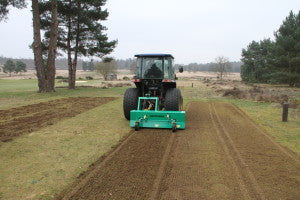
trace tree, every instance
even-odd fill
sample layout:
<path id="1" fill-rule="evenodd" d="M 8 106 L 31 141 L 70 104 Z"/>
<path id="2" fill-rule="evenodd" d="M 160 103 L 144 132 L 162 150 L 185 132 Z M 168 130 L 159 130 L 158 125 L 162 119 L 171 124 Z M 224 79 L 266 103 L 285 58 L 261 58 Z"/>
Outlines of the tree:
<path id="1" fill-rule="evenodd" d="M 32 48 L 34 53 L 34 59 L 37 73 L 38 81 L 39 92 L 55 92 L 54 86 L 55 82 L 55 61 L 56 55 L 57 33 L 58 28 L 57 15 L 57 0 L 48 1 L 50 6 L 49 9 L 49 17 L 50 15 L 48 34 L 49 34 L 48 47 L 47 52 L 43 51 L 41 40 L 40 28 L 40 15 L 39 0 L 32 0 L 33 25 L 34 40 L 32 44 Z M 9 5 L 17 8 L 23 8 L 27 6 L 25 0 L 0 0 L 0 21 L 6 18 L 9 11 Z"/>
<path id="2" fill-rule="evenodd" d="M 216 65 L 215 63 L 214 72 L 215 70 L 222 81 L 223 76 L 230 70 L 231 66 L 229 62 L 229 59 L 228 58 L 223 56 L 220 56 L 215 59 Z"/>
<path id="3" fill-rule="evenodd" d="M 279 29 L 275 33 L 275 42 L 268 39 L 263 40 L 258 42 L 253 41 L 249 44 L 247 48 L 242 50 L 242 58 L 243 64 L 241 70 L 241 76 L 243 81 L 249 82 L 272 83 L 286 83 L 292 86 L 300 83 L 300 12 L 296 15 L 291 11 L 289 15 L 283 22 Z"/>
<path id="4" fill-rule="evenodd" d="M 101 74 L 103 76 L 104 80 L 107 80 L 108 79 L 108 75 L 111 74 L 117 73 L 116 72 L 117 68 L 116 63 L 113 59 L 109 58 L 104 58 L 102 62 L 98 62 L 95 66 L 95 68 L 96 72 Z"/>
<path id="5" fill-rule="evenodd" d="M 9 7 L 11 6 L 16 8 L 21 9 L 26 7 L 26 3 L 25 0 L 1 0 L 0 3 L 0 21 L 5 20 L 7 16 L 7 15 L 9 12 Z"/>
<path id="6" fill-rule="evenodd" d="M 22 72 L 26 72 L 27 71 L 26 68 L 26 64 L 21 61 L 16 61 L 15 69 L 15 73 L 17 74 L 20 73 L 21 75 Z"/>
<path id="7" fill-rule="evenodd" d="M 297 82 L 300 83 L 300 25 L 300 10 L 297 15 L 291 11 L 289 15 L 283 22 L 279 29 L 275 33 L 275 40 L 277 49 L 276 50 L 276 65 L 278 69 L 277 75 L 280 76 L 283 81 L 285 80 L 290 86 L 294 86 Z"/>
<path id="8" fill-rule="evenodd" d="M 9 59 L 10 60 L 6 60 L 8 61 L 4 64 L 3 68 L 3 72 L 5 73 L 9 73 L 9 76 L 11 76 L 11 73 L 14 72 L 16 67 L 14 62 L 13 61 Z"/>
<path id="9" fill-rule="evenodd" d="M 112 52 L 116 44 L 116 41 L 108 41 L 108 37 L 103 32 L 107 29 L 100 22 L 104 20 L 108 17 L 108 11 L 102 7 L 105 5 L 106 0 L 69 0 L 67 1 L 59 1 L 58 7 L 59 13 L 58 17 L 59 23 L 59 27 L 58 48 L 64 52 L 66 52 L 68 57 L 69 79 L 69 89 L 75 89 L 75 84 L 77 64 L 77 60 L 79 56 L 96 56 L 101 58 L 106 55 Z M 49 34 L 47 30 L 49 30 L 49 6 L 47 1 L 44 1 L 39 4 L 42 10 L 42 29 L 45 30 L 45 39 L 43 43 L 47 46 L 49 38 Z"/>
<path id="10" fill-rule="evenodd" d="M 243 81 L 250 82 L 254 82 L 267 83 L 271 81 L 273 77 L 272 76 L 272 75 L 274 71 L 274 67 L 273 65 L 275 57 L 274 58 L 275 43 L 269 39 L 265 39 L 259 42 L 253 41 L 247 46 L 247 48 L 242 50 L 242 58 L 243 64 L 241 67 L 241 77 Z"/>
<path id="11" fill-rule="evenodd" d="M 34 54 L 34 57 L 38 80 L 39 92 L 54 92 L 55 90 L 54 85 L 55 87 L 55 60 L 56 56 L 57 38 L 58 31 L 57 10 L 57 0 L 53 0 L 49 1 L 50 5 L 50 13 L 51 19 L 48 31 L 49 36 L 47 52 L 43 52 L 43 48 L 41 40 L 40 27 L 40 19 L 39 0 L 32 0 L 33 25 L 34 39 L 32 46 Z M 47 59 L 42 58 L 44 53 L 44 55 Z"/>
<path id="12" fill-rule="evenodd" d="M 90 62 L 87 62 L 83 61 L 82 64 L 82 69 L 85 71 L 94 71 L 94 65 L 93 60 L 92 58 Z"/>

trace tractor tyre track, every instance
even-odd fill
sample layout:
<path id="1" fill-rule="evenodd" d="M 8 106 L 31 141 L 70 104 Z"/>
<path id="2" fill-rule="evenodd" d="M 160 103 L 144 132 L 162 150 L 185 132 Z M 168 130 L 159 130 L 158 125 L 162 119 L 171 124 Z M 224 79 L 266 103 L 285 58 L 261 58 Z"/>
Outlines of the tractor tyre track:
<path id="1" fill-rule="evenodd" d="M 232 164 L 236 170 L 236 173 L 241 183 L 243 194 L 246 194 L 246 190 L 248 189 L 247 193 L 244 197 L 248 199 L 249 199 L 250 195 L 248 194 L 254 194 L 256 195 L 251 197 L 254 199 L 265 199 L 265 197 L 260 187 L 257 183 L 256 179 L 253 174 L 250 170 L 248 166 L 241 157 L 239 153 L 228 132 L 224 126 L 217 112 L 214 104 L 212 103 L 209 108 L 213 123 L 219 138 L 227 154 L 232 160 Z M 248 185 L 246 189 L 245 187 L 246 183 Z"/>
<path id="2" fill-rule="evenodd" d="M 274 145 L 285 154 L 299 164 L 300 164 L 300 158 L 295 153 L 288 149 L 282 146 L 273 139 L 270 135 L 266 134 L 266 132 L 257 124 L 250 118 L 239 108 L 235 106 L 232 106 L 232 108 L 236 110 L 240 115 L 243 118 L 251 123 L 253 127 L 254 127 L 265 137 Z"/>

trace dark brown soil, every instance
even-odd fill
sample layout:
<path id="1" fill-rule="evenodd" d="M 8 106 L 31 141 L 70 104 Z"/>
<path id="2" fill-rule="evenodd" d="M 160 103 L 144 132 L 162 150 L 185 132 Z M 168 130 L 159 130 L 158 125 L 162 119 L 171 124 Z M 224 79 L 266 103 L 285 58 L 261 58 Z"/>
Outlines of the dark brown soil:
<path id="1" fill-rule="evenodd" d="M 17 136 L 35 131 L 49 125 L 53 125 L 55 123 L 63 119 L 76 116 L 76 115 L 88 110 L 96 107 L 113 100 L 116 98 L 104 97 L 105 98 L 78 97 L 73 97 L 71 98 L 67 98 L 40 103 L 36 104 L 13 108 L 6 110 L 0 110 L 0 140 L 4 142 L 8 141 Z"/>
<path id="2" fill-rule="evenodd" d="M 128 199 L 132 200 L 137 199 L 182 199 L 186 200 L 211 199 L 300 199 L 300 164 L 299 157 L 276 143 L 259 127 L 241 111 L 229 103 L 216 103 L 194 102 L 189 104 L 187 111 L 187 129 L 173 133 L 169 130 L 151 129 L 145 129 L 135 132 L 110 154 L 104 159 L 96 163 L 87 173 L 82 176 L 68 189 L 59 195 L 58 199 Z"/>

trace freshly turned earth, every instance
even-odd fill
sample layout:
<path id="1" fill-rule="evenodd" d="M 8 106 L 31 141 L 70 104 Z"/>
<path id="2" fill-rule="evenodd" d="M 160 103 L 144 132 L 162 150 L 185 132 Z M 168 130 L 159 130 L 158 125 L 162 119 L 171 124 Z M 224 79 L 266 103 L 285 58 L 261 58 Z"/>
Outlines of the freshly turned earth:
<path id="1" fill-rule="evenodd" d="M 139 199 L 166 199 L 190 200 L 207 199 L 300 199 L 300 164 L 299 157 L 278 144 L 240 110 L 228 103 L 191 102 L 187 108 L 187 128 L 173 133 L 169 130 L 155 129 L 142 129 L 132 134 L 107 156 L 99 160 L 84 174 L 80 176 L 76 182 L 63 192 L 57 196 L 57 199 L 113 199 L 117 200 L 124 199 L 132 200 Z"/>
<path id="2" fill-rule="evenodd" d="M 32 132 L 42 128 L 46 126 L 52 125 L 57 122 L 63 119 L 73 117 L 83 112 L 99 106 L 115 99 L 111 97 L 72 97 L 70 98 L 66 98 L 44 102 L 36 104 L 13 108 L 6 110 L 0 110 L 0 140 L 3 142 L 9 141 L 15 137 L 24 134 Z"/>

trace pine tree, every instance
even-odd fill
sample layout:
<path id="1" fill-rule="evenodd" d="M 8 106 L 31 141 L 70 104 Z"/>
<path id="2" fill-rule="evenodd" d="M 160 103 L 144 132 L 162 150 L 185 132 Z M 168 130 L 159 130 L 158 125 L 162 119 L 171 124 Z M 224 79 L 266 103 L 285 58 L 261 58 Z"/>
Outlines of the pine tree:
<path id="1" fill-rule="evenodd" d="M 25 0 L 1 0 L 0 3 L 0 21 L 5 20 L 7 16 L 7 15 L 9 12 L 9 7 L 11 6 L 16 8 L 21 9 L 26 7 L 26 3 Z"/>
<path id="2" fill-rule="evenodd" d="M 49 38 L 48 43 L 48 47 L 43 53 L 43 47 L 41 42 L 40 25 L 40 15 L 39 0 L 32 0 L 31 6 L 32 4 L 33 24 L 33 31 L 34 35 L 33 36 L 34 40 L 31 47 L 33 49 L 35 65 L 38 79 L 39 92 L 54 92 L 55 90 L 54 86 L 55 82 L 55 62 L 56 54 L 57 32 L 58 26 L 57 19 L 57 0 L 52 0 L 48 1 L 49 5 L 49 25 L 48 34 Z M 9 11 L 9 7 L 12 6 L 20 9 L 26 7 L 26 0 L 0 0 L 0 21 L 7 18 L 6 17 Z"/>
<path id="3" fill-rule="evenodd" d="M 26 64 L 21 61 L 16 61 L 15 69 L 15 73 L 17 74 L 20 73 L 28 71 L 26 69 Z"/>
<path id="4" fill-rule="evenodd" d="M 70 0 L 66 1 L 59 1 L 58 8 L 59 31 L 58 44 L 57 43 L 59 49 L 67 53 L 68 58 L 69 80 L 69 89 L 75 89 L 75 84 L 77 64 L 77 60 L 79 56 L 96 56 L 101 58 L 106 55 L 112 52 L 116 44 L 116 41 L 108 41 L 108 36 L 103 32 L 107 29 L 99 22 L 106 20 L 108 16 L 108 11 L 103 9 L 106 0 Z M 48 1 L 43 1 L 39 4 L 43 14 L 41 22 L 43 31 L 45 29 L 45 35 L 44 46 L 47 46 L 49 38 L 49 34 L 47 30 L 49 30 L 49 5 Z"/>
<path id="5" fill-rule="evenodd" d="M 9 76 L 11 76 L 11 73 L 14 72 L 16 67 L 14 62 L 13 61 L 9 59 L 10 60 L 7 60 L 3 67 L 3 72 L 5 73 L 9 73 Z"/>
<path id="6" fill-rule="evenodd" d="M 266 83 L 271 81 L 274 71 L 273 67 L 274 61 L 274 55 L 275 43 L 269 39 L 265 39 L 259 42 L 253 41 L 247 46 L 247 48 L 242 50 L 242 58 L 243 64 L 241 67 L 241 77 L 243 81 L 250 82 L 255 82 Z"/>
<path id="7" fill-rule="evenodd" d="M 54 0 L 48 1 L 49 5 L 49 28 L 47 33 L 49 38 L 47 48 L 43 50 L 43 45 L 41 39 L 41 35 L 40 31 L 41 25 L 40 15 L 39 0 L 32 0 L 33 25 L 34 39 L 32 47 L 34 54 L 34 59 L 37 73 L 38 81 L 39 92 L 55 92 L 55 65 L 56 51 L 58 31 L 57 11 L 57 7 L 58 1 Z"/>
<path id="8" fill-rule="evenodd" d="M 277 76 L 281 78 L 281 81 L 286 82 L 291 86 L 295 86 L 295 84 L 300 83 L 300 10 L 297 15 L 291 11 L 289 15 L 283 22 L 279 29 L 275 33 L 276 47 L 276 66 L 278 70 Z"/>

